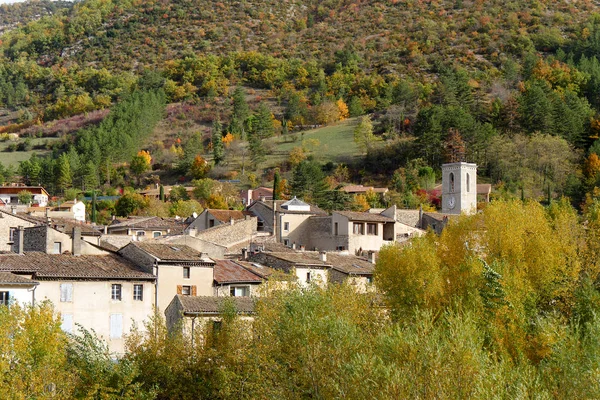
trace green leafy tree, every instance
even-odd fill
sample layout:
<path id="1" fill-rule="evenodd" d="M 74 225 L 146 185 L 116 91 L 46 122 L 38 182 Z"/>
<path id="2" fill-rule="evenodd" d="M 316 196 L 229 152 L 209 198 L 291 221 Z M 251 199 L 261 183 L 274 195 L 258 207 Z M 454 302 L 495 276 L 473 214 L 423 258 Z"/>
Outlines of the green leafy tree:
<path id="1" fill-rule="evenodd" d="M 18 192 L 18 199 L 19 203 L 28 205 L 31 204 L 31 203 L 33 199 L 33 194 L 29 191 L 25 190 Z"/>
<path id="2" fill-rule="evenodd" d="M 251 114 L 248 105 L 246 101 L 246 95 L 244 91 L 241 87 L 236 87 L 236 88 L 233 94 L 233 108 L 229 131 L 240 138 L 244 136 L 244 131 L 246 128 L 246 123 Z"/>
<path id="3" fill-rule="evenodd" d="M 369 152 L 373 147 L 376 142 L 380 141 L 380 138 L 374 135 L 372 121 L 368 115 L 362 117 L 359 123 L 354 130 L 354 140 L 357 145 L 365 152 Z"/>

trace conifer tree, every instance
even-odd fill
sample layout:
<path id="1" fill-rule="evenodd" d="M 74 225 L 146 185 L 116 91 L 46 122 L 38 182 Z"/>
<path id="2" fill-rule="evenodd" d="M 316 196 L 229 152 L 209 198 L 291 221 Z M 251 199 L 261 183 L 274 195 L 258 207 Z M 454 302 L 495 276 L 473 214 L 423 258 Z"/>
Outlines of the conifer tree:
<path id="1" fill-rule="evenodd" d="M 224 159 L 224 147 L 222 139 L 222 126 L 219 120 L 215 120 L 213 127 L 212 137 L 213 153 L 213 157 L 215 165 L 220 164 Z"/>

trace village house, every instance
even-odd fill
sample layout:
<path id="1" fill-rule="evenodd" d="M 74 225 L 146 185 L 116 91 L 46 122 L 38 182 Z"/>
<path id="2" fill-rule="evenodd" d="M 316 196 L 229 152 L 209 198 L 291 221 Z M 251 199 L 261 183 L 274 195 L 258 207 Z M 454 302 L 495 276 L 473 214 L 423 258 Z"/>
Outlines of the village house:
<path id="1" fill-rule="evenodd" d="M 186 231 L 193 230 L 200 231 L 220 225 L 225 224 L 232 224 L 236 221 L 244 220 L 250 213 L 244 211 L 236 210 L 206 209 L 199 215 L 187 226 Z"/>
<path id="2" fill-rule="evenodd" d="M 310 205 L 295 197 L 290 200 L 260 201 L 256 201 L 248 207 L 248 210 L 258 217 L 257 230 L 272 233 L 280 243 L 291 243 L 298 240 L 297 233 L 303 232 L 302 226 L 311 216 L 318 215 L 327 215 L 326 212 L 313 205 Z M 275 204 L 275 212 L 272 206 Z"/>
<path id="3" fill-rule="evenodd" d="M 16 302 L 25 305 L 33 305 L 35 302 L 35 290 L 39 284 L 39 282 L 10 272 L 0 271 L 0 305 L 8 306 L 11 304 Z"/>
<path id="4" fill-rule="evenodd" d="M 215 260 L 214 273 L 214 296 L 253 297 L 260 295 L 259 290 L 264 278 L 255 273 L 233 260 Z"/>
<path id="5" fill-rule="evenodd" d="M 255 201 L 268 201 L 273 200 L 273 189 L 265 187 L 259 187 L 255 189 L 249 189 L 241 191 L 240 196 L 242 200 L 243 205 L 246 207 L 250 205 Z"/>
<path id="6" fill-rule="evenodd" d="M 124 338 L 134 326 L 143 329 L 143 323 L 153 312 L 155 284 L 155 276 L 143 271 L 134 264 L 114 254 L 100 255 L 79 255 L 49 254 L 37 252 L 18 254 L 0 254 L 0 269 L 2 275 L 8 272 L 19 276 L 19 280 L 13 279 L 12 286 L 19 284 L 19 289 L 8 290 L 10 298 L 12 292 L 15 301 L 29 303 L 50 300 L 61 317 L 63 330 L 69 333 L 76 333 L 78 324 L 89 330 L 93 330 L 108 343 L 110 351 L 119 354 L 124 354 Z M 0 292 L 5 292 L 8 284 L 0 282 Z M 30 280 L 30 285 L 23 280 Z"/>
<path id="7" fill-rule="evenodd" d="M 65 202 L 57 206 L 52 206 L 38 207 L 38 206 L 23 208 L 19 208 L 19 214 L 26 214 L 31 217 L 49 219 L 47 218 L 66 220 L 73 220 L 79 222 L 84 223 L 86 219 L 86 205 L 81 201 L 74 200 Z"/>
<path id="8" fill-rule="evenodd" d="M 0 186 L 0 200 L 3 206 L 11 207 L 12 206 L 21 205 L 18 198 L 19 193 L 23 191 L 28 191 L 33 195 L 32 200 L 32 204 L 42 207 L 47 206 L 50 195 L 42 186 L 18 186 Z M 29 204 L 24 205 L 29 207 Z"/>
<path id="9" fill-rule="evenodd" d="M 347 282 L 356 287 L 359 292 L 365 292 L 371 287 L 375 258 L 375 252 L 370 252 L 370 260 L 343 252 L 331 252 L 299 251 L 289 250 L 276 252 L 262 251 L 248 253 L 249 261 L 291 274 L 297 278 L 297 282 L 301 287 L 305 287 L 312 283 L 324 286 L 330 283 L 338 283 Z"/>
<path id="10" fill-rule="evenodd" d="M 155 303 L 161 312 L 165 310 L 175 295 L 194 296 L 213 296 L 213 270 L 215 262 L 204 255 L 188 246 L 179 244 L 166 244 L 147 241 L 145 242 L 132 242 L 118 251 L 120 255 L 135 263 L 146 272 L 155 276 L 158 282 L 157 286 Z"/>
<path id="11" fill-rule="evenodd" d="M 28 227 L 37 226 L 39 222 L 26 216 L 11 213 L 0 210 L 0 252 L 4 252 L 13 251 L 14 239 L 17 233 L 18 226 Z"/>
<path id="12" fill-rule="evenodd" d="M 228 223 L 219 225 L 199 231 L 194 228 L 188 228 L 184 234 L 180 235 L 171 235 L 162 237 L 156 240 L 161 243 L 176 244 L 181 244 L 189 246 L 198 251 L 207 255 L 208 257 L 221 259 L 228 258 L 237 258 L 244 247 L 248 247 L 249 243 L 258 235 L 257 230 L 257 218 L 246 214 L 242 220 L 232 220 Z"/>
<path id="13" fill-rule="evenodd" d="M 50 254 L 65 254 L 63 253 L 78 255 L 105 255 L 109 253 L 96 245 L 82 239 L 81 228 L 77 226 L 73 227 L 70 234 L 59 231 L 47 225 L 38 225 L 25 228 L 20 225 L 13 235 L 12 251 L 17 253 L 30 252 L 42 252 Z"/>
<path id="14" fill-rule="evenodd" d="M 232 305 L 240 319 L 250 324 L 254 320 L 255 308 L 255 300 L 249 297 L 224 297 L 202 296 L 188 296 L 176 295 L 165 310 L 166 323 L 169 330 L 180 329 L 194 337 L 196 337 L 195 333 L 205 328 L 208 323 L 212 323 L 215 328 L 218 328 L 223 310 L 228 304 Z"/>
<path id="15" fill-rule="evenodd" d="M 385 196 L 389 190 L 388 188 L 380 188 L 371 186 L 355 185 L 348 185 L 341 188 L 341 190 L 349 194 L 354 195 L 366 195 L 369 191 L 378 195 L 381 201 L 385 201 Z"/>

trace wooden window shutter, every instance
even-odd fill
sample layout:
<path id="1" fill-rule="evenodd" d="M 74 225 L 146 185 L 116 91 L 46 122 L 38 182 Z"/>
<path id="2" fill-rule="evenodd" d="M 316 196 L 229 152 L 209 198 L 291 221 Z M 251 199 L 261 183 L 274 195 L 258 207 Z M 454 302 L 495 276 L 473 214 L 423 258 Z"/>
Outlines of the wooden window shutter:
<path id="1" fill-rule="evenodd" d="M 197 296 L 197 286 L 195 285 L 192 286 L 192 290 L 191 292 L 192 296 Z"/>
<path id="2" fill-rule="evenodd" d="M 177 294 L 181 295 L 182 294 L 183 286 L 181 285 L 177 285 Z"/>

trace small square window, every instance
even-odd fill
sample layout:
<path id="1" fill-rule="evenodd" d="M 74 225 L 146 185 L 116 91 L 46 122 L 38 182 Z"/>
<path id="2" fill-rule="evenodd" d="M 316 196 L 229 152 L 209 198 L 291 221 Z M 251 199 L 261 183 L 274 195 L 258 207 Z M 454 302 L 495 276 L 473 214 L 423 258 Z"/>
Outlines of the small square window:
<path id="1" fill-rule="evenodd" d="M 15 238 L 15 235 L 17 231 L 17 228 L 13 227 L 10 227 L 9 230 L 9 242 L 14 242 Z"/>
<path id="2" fill-rule="evenodd" d="M 185 279 L 189 279 L 190 277 L 190 267 L 183 267 L 183 278 Z"/>
<path id="3" fill-rule="evenodd" d="M 136 234 L 138 236 L 145 236 L 146 232 L 144 231 L 137 231 Z"/>
<path id="4" fill-rule="evenodd" d="M 133 289 L 133 300 L 142 301 L 143 301 L 143 284 L 134 284 Z"/>
<path id="5" fill-rule="evenodd" d="M 153 238 L 157 238 L 162 236 L 162 233 L 160 232 L 153 232 Z"/>
<path id="6" fill-rule="evenodd" d="M 290 223 L 288 222 L 284 222 L 284 231 L 289 231 L 290 227 Z"/>
<path id="7" fill-rule="evenodd" d="M 307 272 L 306 277 L 306 282 L 309 283 L 311 282 L 311 272 Z"/>
<path id="8" fill-rule="evenodd" d="M 120 284 L 112 284 L 111 289 L 111 299 L 114 300 L 120 301 L 122 298 L 122 285 Z"/>
<path id="9" fill-rule="evenodd" d="M 182 295 L 186 295 L 187 296 L 191 295 L 191 286 L 182 286 Z"/>
<path id="10" fill-rule="evenodd" d="M 289 246 L 289 239 L 284 239 L 284 241 L 283 241 L 285 246 Z"/>
<path id="11" fill-rule="evenodd" d="M 60 242 L 54 242 L 53 247 L 53 254 L 62 254 L 62 243 Z"/>

